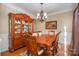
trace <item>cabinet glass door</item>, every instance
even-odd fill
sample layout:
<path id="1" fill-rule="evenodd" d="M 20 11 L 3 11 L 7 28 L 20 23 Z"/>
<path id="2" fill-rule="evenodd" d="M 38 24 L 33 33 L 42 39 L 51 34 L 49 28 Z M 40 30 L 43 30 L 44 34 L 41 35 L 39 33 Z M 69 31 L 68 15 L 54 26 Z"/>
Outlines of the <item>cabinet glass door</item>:
<path id="1" fill-rule="evenodd" d="M 30 23 L 29 25 L 29 29 L 32 33 L 32 23 Z"/>
<path id="2" fill-rule="evenodd" d="M 22 21 L 22 31 L 24 32 L 28 32 L 28 23 L 26 21 Z"/>
<path id="3" fill-rule="evenodd" d="M 15 22 L 15 33 L 20 33 L 20 26 L 21 24 L 20 19 L 16 19 Z"/>

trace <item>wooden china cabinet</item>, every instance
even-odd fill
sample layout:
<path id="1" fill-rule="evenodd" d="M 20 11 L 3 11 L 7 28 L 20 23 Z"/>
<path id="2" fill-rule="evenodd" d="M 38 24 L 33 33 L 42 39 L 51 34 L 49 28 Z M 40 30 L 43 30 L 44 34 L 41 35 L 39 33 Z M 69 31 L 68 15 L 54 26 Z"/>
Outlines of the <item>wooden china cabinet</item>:
<path id="1" fill-rule="evenodd" d="M 25 42 L 26 43 L 24 38 L 23 40 L 24 37 L 23 36 L 24 34 L 29 32 L 33 32 L 33 23 L 34 23 L 32 18 L 31 20 L 31 17 L 25 14 L 19 13 L 15 14 L 13 13 L 9 13 L 9 51 L 14 51 L 22 47 L 26 46 Z"/>

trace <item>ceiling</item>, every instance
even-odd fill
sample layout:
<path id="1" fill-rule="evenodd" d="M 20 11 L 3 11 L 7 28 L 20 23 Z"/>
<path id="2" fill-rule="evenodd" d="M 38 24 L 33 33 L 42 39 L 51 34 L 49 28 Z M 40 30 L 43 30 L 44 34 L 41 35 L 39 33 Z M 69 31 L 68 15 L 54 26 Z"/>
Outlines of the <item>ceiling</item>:
<path id="1" fill-rule="evenodd" d="M 49 15 L 57 13 L 64 11 L 66 11 L 73 10 L 76 6 L 78 4 L 72 3 L 44 3 L 43 6 L 43 11 L 47 13 Z M 26 10 L 33 14 L 34 16 L 38 15 L 36 14 L 39 13 L 41 9 L 41 7 L 40 3 L 9 3 L 9 4 L 17 7 L 22 9 L 26 11 Z"/>

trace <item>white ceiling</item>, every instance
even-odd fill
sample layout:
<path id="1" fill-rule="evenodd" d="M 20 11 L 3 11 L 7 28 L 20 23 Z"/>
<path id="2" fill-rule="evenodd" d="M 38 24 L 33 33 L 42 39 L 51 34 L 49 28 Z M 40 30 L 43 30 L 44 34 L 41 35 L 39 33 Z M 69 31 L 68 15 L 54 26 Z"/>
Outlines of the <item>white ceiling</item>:
<path id="1" fill-rule="evenodd" d="M 72 3 L 45 3 L 44 2 L 43 7 L 44 13 L 45 11 L 48 15 L 52 14 L 59 13 L 62 11 L 66 11 L 73 10 L 76 6 L 78 4 Z M 12 5 L 22 9 L 26 11 L 26 10 L 33 14 L 35 17 L 38 12 L 40 12 L 41 8 L 41 7 L 40 3 L 11 3 L 8 5 Z"/>

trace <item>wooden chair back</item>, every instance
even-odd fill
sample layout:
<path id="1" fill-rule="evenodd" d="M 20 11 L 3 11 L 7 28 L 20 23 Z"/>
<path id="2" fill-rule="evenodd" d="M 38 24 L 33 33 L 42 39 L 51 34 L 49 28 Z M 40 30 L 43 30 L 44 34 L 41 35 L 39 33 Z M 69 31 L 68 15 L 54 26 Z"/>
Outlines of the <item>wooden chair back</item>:
<path id="1" fill-rule="evenodd" d="M 55 31 L 48 31 L 48 35 L 55 35 Z"/>
<path id="2" fill-rule="evenodd" d="M 55 42 L 58 42 L 59 38 L 59 33 L 60 35 L 61 31 L 57 33 L 55 38 Z"/>
<path id="3" fill-rule="evenodd" d="M 30 36 L 29 38 L 28 36 L 27 43 L 27 54 L 32 56 L 36 56 L 38 53 L 37 52 L 37 48 L 36 37 Z"/>
<path id="4" fill-rule="evenodd" d="M 56 54 L 58 49 L 58 45 L 59 35 L 61 32 L 58 32 L 56 35 L 55 40 L 53 44 L 54 50 L 53 49 L 54 55 Z"/>

